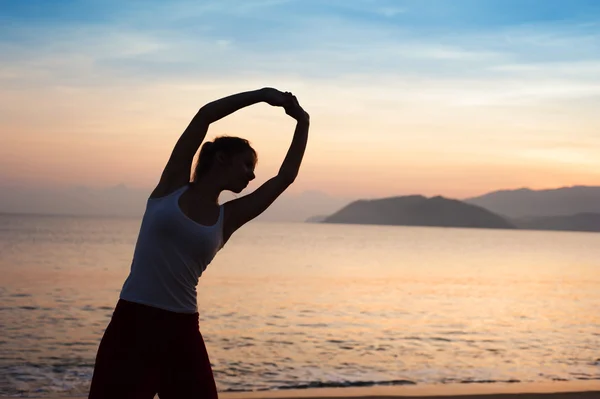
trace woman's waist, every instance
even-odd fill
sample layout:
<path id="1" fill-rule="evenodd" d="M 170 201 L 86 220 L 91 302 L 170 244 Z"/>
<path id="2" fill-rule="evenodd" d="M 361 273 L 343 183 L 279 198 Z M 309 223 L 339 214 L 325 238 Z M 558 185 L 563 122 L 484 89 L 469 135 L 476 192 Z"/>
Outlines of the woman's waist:
<path id="1" fill-rule="evenodd" d="M 189 308 L 184 307 L 174 308 L 168 305 L 164 306 L 160 303 L 155 303 L 142 301 L 135 299 L 131 299 L 121 296 L 116 305 L 114 314 L 118 316 L 124 316 L 156 321 L 165 322 L 181 322 L 198 324 L 199 316 L 197 311 L 197 307 Z"/>
<path id="2" fill-rule="evenodd" d="M 152 277 L 151 272 L 147 275 L 141 275 L 138 273 L 131 273 L 128 277 L 123 285 L 120 295 L 120 299 L 137 304 L 147 306 L 152 308 L 179 314 L 193 314 L 197 312 L 197 298 L 196 289 L 197 281 L 188 281 L 165 279 Z"/>

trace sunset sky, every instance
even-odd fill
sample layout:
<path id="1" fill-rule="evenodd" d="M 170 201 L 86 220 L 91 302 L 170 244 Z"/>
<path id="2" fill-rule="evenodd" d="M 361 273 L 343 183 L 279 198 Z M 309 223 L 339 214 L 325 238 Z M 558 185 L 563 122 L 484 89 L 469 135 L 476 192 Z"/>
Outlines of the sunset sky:
<path id="1" fill-rule="evenodd" d="M 311 1 L 307 0 L 181 1 L 5 1 L 0 2 L 0 187 L 108 187 L 122 184 L 136 189 L 154 186 L 176 140 L 200 106 L 209 101 L 233 93 L 269 86 L 294 93 L 311 116 L 311 132 L 305 160 L 292 192 L 315 190 L 339 197 L 377 197 L 408 194 L 443 195 L 460 199 L 494 190 L 525 187 L 546 188 L 575 185 L 600 185 L 600 0 L 503 0 Z M 289 144 L 294 124 L 281 110 L 262 104 L 243 110 L 211 127 L 208 139 L 223 133 L 248 137 L 258 152 L 257 180 L 250 189 L 275 174 Z"/>

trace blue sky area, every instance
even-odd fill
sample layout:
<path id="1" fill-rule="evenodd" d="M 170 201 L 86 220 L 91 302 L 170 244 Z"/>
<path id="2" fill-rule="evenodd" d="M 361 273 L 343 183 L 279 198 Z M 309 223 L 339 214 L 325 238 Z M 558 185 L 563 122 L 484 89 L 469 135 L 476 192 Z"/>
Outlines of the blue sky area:
<path id="1" fill-rule="evenodd" d="M 2 1 L 1 45 L 4 49 L 2 62 L 25 61 L 43 53 L 67 56 L 79 52 L 90 53 L 99 68 L 107 68 L 118 74 L 142 74 L 147 77 L 169 74 L 176 76 L 193 74 L 260 73 L 275 69 L 309 77 L 400 70 L 422 74 L 433 73 L 465 75 L 483 73 L 486 66 L 503 63 L 556 62 L 596 60 L 600 49 L 599 39 L 600 2 L 592 0 L 453 0 L 373 1 L 288 1 L 274 0 L 220 1 Z"/>

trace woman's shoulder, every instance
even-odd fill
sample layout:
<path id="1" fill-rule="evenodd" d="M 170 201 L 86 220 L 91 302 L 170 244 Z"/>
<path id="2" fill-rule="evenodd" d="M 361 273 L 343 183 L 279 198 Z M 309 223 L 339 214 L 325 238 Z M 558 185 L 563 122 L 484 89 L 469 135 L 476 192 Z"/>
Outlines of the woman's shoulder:
<path id="1" fill-rule="evenodd" d="M 189 187 L 189 183 L 181 185 L 168 188 L 156 187 L 150 195 L 148 199 L 149 201 L 158 200 L 174 196 L 175 195 L 180 194 L 185 191 Z"/>

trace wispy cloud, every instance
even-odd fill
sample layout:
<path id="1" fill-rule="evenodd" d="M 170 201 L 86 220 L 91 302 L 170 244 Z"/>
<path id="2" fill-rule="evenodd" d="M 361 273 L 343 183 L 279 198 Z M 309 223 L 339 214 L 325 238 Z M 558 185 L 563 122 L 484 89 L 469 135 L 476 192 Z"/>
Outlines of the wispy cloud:
<path id="1" fill-rule="evenodd" d="M 227 2 L 190 3 L 186 1 L 168 6 L 156 4 L 138 13 L 125 12 L 114 22 L 89 25 L 74 24 L 52 28 L 31 26 L 15 28 L 10 37 L 21 39 L 2 43 L 3 77 L 15 77 L 11 70 L 30 67 L 34 76 L 42 72 L 73 77 L 78 69 L 89 75 L 91 68 L 99 74 L 128 74 L 133 78 L 188 78 L 201 75 L 226 77 L 238 73 L 268 76 L 274 73 L 301 75 L 309 79 L 361 74 L 394 73 L 401 77 L 412 76 L 472 78 L 525 77 L 532 65 L 545 66 L 549 63 L 560 61 L 567 69 L 571 62 L 581 65 L 583 56 L 591 66 L 599 60 L 598 33 L 591 25 L 543 24 L 536 26 L 507 26 L 494 31 L 449 31 L 445 34 L 432 36 L 426 32 L 416 32 L 400 24 L 382 24 L 360 15 L 333 14 L 326 9 L 314 8 L 312 13 L 303 12 L 293 13 L 299 3 L 290 1 L 265 1 L 249 2 L 237 7 Z M 158 12 L 162 17 L 155 26 L 145 22 L 157 17 Z M 227 24 L 244 23 L 244 28 L 235 25 L 226 29 Z M 370 9 L 376 13 L 383 8 L 373 5 Z"/>

